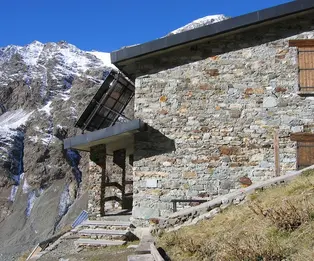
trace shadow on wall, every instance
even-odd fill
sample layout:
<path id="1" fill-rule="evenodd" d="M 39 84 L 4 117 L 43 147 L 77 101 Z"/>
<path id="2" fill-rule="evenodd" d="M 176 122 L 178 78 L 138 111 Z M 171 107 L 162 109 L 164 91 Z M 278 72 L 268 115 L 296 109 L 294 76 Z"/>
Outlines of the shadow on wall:
<path id="1" fill-rule="evenodd" d="M 134 156 L 134 161 L 138 161 L 144 158 L 147 158 L 175 151 L 175 144 L 174 140 L 170 139 L 163 134 L 159 131 L 150 126 L 147 126 L 147 130 L 144 132 L 135 133 L 134 138 L 135 143 L 134 146 L 135 151 Z"/>

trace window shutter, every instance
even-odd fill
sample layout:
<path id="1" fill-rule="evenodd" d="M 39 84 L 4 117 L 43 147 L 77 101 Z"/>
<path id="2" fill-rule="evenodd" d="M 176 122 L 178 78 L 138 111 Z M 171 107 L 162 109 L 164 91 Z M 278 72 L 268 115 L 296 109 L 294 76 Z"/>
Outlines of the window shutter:
<path id="1" fill-rule="evenodd" d="M 292 141 L 297 141 L 297 169 L 301 169 L 314 165 L 314 134 L 312 133 L 292 133 L 290 137 Z"/>
<path id="2" fill-rule="evenodd" d="M 289 46 L 292 47 L 298 47 L 298 56 L 299 76 L 299 89 L 301 93 L 309 93 L 314 92 L 314 40 L 312 39 L 307 39 L 303 40 L 293 40 L 289 41 Z"/>
<path id="3" fill-rule="evenodd" d="M 302 47 L 298 49 L 299 55 L 299 81 L 300 91 L 305 92 L 313 92 L 314 90 L 314 47 Z"/>
<path id="4" fill-rule="evenodd" d="M 297 167 L 298 169 L 302 169 L 308 167 L 312 165 L 314 165 L 314 142 L 298 142 L 297 145 Z"/>

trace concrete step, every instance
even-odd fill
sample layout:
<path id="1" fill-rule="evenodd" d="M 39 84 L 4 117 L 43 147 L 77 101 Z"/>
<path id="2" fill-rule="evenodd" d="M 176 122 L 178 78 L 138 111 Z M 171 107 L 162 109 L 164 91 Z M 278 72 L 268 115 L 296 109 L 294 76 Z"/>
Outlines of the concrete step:
<path id="1" fill-rule="evenodd" d="M 80 225 L 83 226 L 93 226 L 104 227 L 109 226 L 126 227 L 130 227 L 131 223 L 132 222 L 126 221 L 106 221 L 90 220 L 86 220 Z"/>
<path id="2" fill-rule="evenodd" d="M 152 245 L 155 241 L 154 237 L 151 234 L 148 228 L 144 228 L 146 229 L 143 229 L 142 236 L 139 244 L 135 251 L 136 254 L 147 254 L 151 253 L 151 243 Z"/>
<path id="3" fill-rule="evenodd" d="M 128 261 L 155 261 L 153 256 L 150 254 L 144 254 L 142 255 L 134 255 L 128 256 Z"/>
<path id="4" fill-rule="evenodd" d="M 81 235 L 108 235 L 112 236 L 113 235 L 117 235 L 122 236 L 127 234 L 129 232 L 126 230 L 117 230 L 99 229 L 84 229 L 77 232 Z"/>
<path id="5" fill-rule="evenodd" d="M 114 240 L 110 240 L 92 239 L 79 239 L 73 243 L 75 243 L 75 245 L 84 245 L 101 246 L 117 246 L 126 244 L 126 241 Z"/>

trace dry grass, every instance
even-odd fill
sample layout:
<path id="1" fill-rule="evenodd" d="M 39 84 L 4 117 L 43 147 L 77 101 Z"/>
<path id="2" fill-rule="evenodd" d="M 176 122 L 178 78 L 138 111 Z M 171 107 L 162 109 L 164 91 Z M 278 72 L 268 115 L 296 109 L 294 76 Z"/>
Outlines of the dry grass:
<path id="1" fill-rule="evenodd" d="M 211 220 L 201 222 L 197 225 L 183 228 L 175 232 L 167 233 L 160 238 L 159 243 L 167 252 L 173 261 L 200 261 L 204 260 L 231 261 L 275 261 L 280 260 L 305 261 L 314 260 L 314 171 L 308 171 L 289 184 L 280 186 L 257 192 L 245 204 L 238 206 L 233 206 L 228 208 Z"/>
<path id="2" fill-rule="evenodd" d="M 31 252 L 30 251 L 26 251 L 28 252 L 24 252 L 20 257 L 18 257 L 17 261 L 25 261 L 27 259 Z"/>

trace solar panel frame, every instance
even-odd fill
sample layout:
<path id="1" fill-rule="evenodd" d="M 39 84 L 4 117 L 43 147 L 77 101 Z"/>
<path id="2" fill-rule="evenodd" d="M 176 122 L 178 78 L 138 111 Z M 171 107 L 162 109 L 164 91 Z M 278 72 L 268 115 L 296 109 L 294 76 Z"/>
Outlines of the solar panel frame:
<path id="1" fill-rule="evenodd" d="M 98 90 L 91 101 L 86 108 L 74 126 L 84 130 L 93 131 L 112 126 L 118 121 L 119 117 L 124 117 L 122 113 L 134 95 L 135 89 L 134 83 L 132 82 L 121 73 L 114 70 L 108 70 L 104 75 L 104 82 Z"/>

